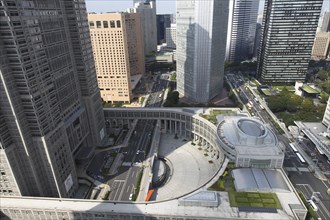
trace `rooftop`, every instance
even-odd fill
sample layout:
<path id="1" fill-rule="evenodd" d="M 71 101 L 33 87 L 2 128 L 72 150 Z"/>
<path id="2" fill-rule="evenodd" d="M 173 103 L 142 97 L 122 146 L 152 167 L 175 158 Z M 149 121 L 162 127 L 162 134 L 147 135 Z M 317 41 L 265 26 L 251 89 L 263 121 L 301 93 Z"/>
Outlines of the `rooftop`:
<path id="1" fill-rule="evenodd" d="M 302 90 L 309 94 L 318 94 L 321 92 L 319 91 L 316 89 L 315 89 L 308 85 L 304 84 L 301 88 Z"/>
<path id="2" fill-rule="evenodd" d="M 237 124 L 241 131 L 248 135 L 256 137 L 259 137 L 265 134 L 266 130 L 264 126 L 256 121 L 251 120 L 247 119 L 241 119 L 239 120 L 238 120 Z"/>

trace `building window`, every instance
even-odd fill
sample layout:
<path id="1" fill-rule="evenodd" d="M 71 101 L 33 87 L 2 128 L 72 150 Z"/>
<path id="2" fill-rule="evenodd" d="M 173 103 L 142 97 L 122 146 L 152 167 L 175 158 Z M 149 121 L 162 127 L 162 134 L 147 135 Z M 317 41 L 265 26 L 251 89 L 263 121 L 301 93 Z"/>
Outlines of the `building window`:
<path id="1" fill-rule="evenodd" d="M 108 21 L 103 21 L 103 28 L 108 28 Z"/>
<path id="2" fill-rule="evenodd" d="M 111 28 L 115 28 L 115 21 L 111 20 L 110 22 L 110 26 Z"/>
<path id="3" fill-rule="evenodd" d="M 120 28 L 121 27 L 121 23 L 120 20 L 118 20 L 116 21 L 117 25 L 117 28 Z"/>
<path id="4" fill-rule="evenodd" d="M 89 23 L 90 28 L 94 28 L 95 26 L 94 27 L 94 23 L 95 22 L 91 21 Z"/>
<path id="5" fill-rule="evenodd" d="M 97 28 L 101 28 L 101 21 L 96 21 Z"/>

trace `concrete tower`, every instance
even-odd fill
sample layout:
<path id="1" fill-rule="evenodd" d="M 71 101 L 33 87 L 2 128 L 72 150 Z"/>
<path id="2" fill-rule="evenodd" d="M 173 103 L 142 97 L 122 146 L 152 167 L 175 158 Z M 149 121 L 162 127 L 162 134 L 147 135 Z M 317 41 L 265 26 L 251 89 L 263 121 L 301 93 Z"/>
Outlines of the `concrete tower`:
<path id="1" fill-rule="evenodd" d="M 180 94 L 194 102 L 202 103 L 206 103 L 216 96 L 221 93 L 223 84 L 224 64 L 226 44 L 228 13 L 229 0 L 217 1 L 219 0 L 200 1 L 197 0 L 193 1 L 177 1 L 177 79 L 177 88 Z"/>
<path id="2" fill-rule="evenodd" d="M 128 12 L 133 13 L 137 13 L 141 14 L 141 21 L 143 29 L 144 37 L 144 51 L 146 55 L 152 52 L 158 51 L 157 50 L 157 24 L 156 19 L 157 21 L 156 14 L 156 1 L 154 0 L 142 1 L 138 0 L 133 2 L 135 3 L 133 8 L 128 9 Z"/>
<path id="3" fill-rule="evenodd" d="M 81 1 L 55 0 L 31 1 L 33 0 L 22 1 L 0 1 L 0 12 L 4 19 L 0 19 L 0 161 L 0 182 L 5 188 L 1 188 L 0 195 L 48 196 L 55 197 L 69 197 L 73 196 L 78 187 L 78 183 L 73 154 L 79 147 L 100 145 L 104 135 L 104 119 L 96 77 L 87 21 L 85 3 Z"/>

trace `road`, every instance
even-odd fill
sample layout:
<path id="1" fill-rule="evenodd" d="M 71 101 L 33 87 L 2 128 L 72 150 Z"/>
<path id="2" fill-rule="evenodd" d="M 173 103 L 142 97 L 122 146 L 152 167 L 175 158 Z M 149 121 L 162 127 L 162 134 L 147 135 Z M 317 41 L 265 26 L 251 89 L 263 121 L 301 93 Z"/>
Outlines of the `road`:
<path id="1" fill-rule="evenodd" d="M 127 147 L 120 149 L 119 153 L 124 155 L 124 160 L 123 158 L 122 164 L 118 169 L 118 173 L 107 182 L 111 188 L 111 192 L 108 200 L 126 201 L 130 201 L 130 195 L 134 193 L 139 176 L 142 170 L 142 162 L 145 158 L 145 154 L 147 147 L 151 140 L 151 135 L 153 131 L 154 125 L 154 120 L 139 120 L 137 124 L 130 140 Z"/>
<path id="2" fill-rule="evenodd" d="M 146 148 L 150 145 L 153 131 L 155 127 L 156 120 L 139 120 L 132 135 L 127 147 L 120 149 L 119 153 L 124 155 L 124 160 L 123 158 L 122 164 L 118 169 L 118 173 L 109 180 L 108 183 L 110 185 L 111 191 L 109 196 L 109 200 L 120 201 L 129 201 L 131 196 L 134 192 L 137 186 L 136 185 L 140 175 L 142 175 L 142 163 L 145 159 L 148 149 Z M 162 74 L 158 73 L 154 78 L 154 83 L 152 88 L 151 88 L 149 97 L 147 101 L 146 107 L 160 107 L 162 103 L 169 76 L 168 74 Z"/>
<path id="3" fill-rule="evenodd" d="M 303 193 L 306 199 L 310 199 L 313 192 L 318 192 L 322 195 L 320 203 L 315 205 L 320 209 L 315 213 L 322 219 L 330 219 L 330 198 L 325 191 L 330 187 L 330 185 L 327 181 L 323 181 L 318 179 L 311 173 L 309 171 L 306 164 L 302 164 L 293 151 L 290 147 L 287 147 L 291 141 L 285 136 L 279 133 L 269 117 L 268 113 L 261 108 L 259 103 L 260 101 L 264 102 L 264 100 L 256 100 L 252 92 L 239 80 L 244 80 L 243 76 L 238 75 L 236 76 L 228 77 L 233 86 L 239 90 L 241 98 L 245 103 L 250 102 L 254 105 L 250 110 L 252 116 L 257 117 L 265 123 L 269 125 L 280 141 L 286 146 L 285 151 L 285 158 L 283 166 L 288 172 L 288 175 L 292 183 L 297 189 Z M 304 142 L 300 141 L 300 143 L 303 147 L 307 147 Z"/>
<path id="4" fill-rule="evenodd" d="M 311 199 L 312 195 L 316 196 L 320 199 L 319 203 L 315 203 L 318 208 L 317 212 L 316 213 L 322 220 L 325 219 L 330 219 L 330 209 L 329 211 L 330 203 L 330 197 L 327 193 L 325 188 L 330 187 L 330 185 L 326 182 L 316 179 L 315 178 L 313 174 L 308 172 L 301 174 L 300 174 L 296 172 L 289 172 L 290 179 L 293 183 L 294 181 L 295 188 L 299 191 L 303 193 L 306 199 L 307 200 Z"/>

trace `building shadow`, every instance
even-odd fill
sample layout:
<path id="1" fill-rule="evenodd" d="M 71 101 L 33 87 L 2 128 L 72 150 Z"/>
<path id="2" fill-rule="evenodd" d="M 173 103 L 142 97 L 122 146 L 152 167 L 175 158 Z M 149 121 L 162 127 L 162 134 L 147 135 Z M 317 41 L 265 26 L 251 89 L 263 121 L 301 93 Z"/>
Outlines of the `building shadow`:
<path id="1" fill-rule="evenodd" d="M 178 28 L 177 33 L 178 37 L 177 41 L 177 78 L 178 82 L 177 86 L 181 96 L 183 96 L 192 102 L 199 103 L 207 103 L 222 92 L 224 72 L 224 65 L 226 45 L 228 10 L 228 3 L 224 3 L 224 1 L 214 1 L 214 12 L 209 12 L 213 14 L 213 18 L 209 18 L 213 23 L 212 27 L 209 27 L 208 30 L 204 28 L 210 26 L 209 22 L 201 19 L 200 24 L 193 21 L 193 18 L 189 17 L 178 19 L 177 22 L 188 22 L 188 25 L 184 24 L 183 25 L 188 27 L 187 31 Z M 208 3 L 199 3 L 201 6 Z"/>

